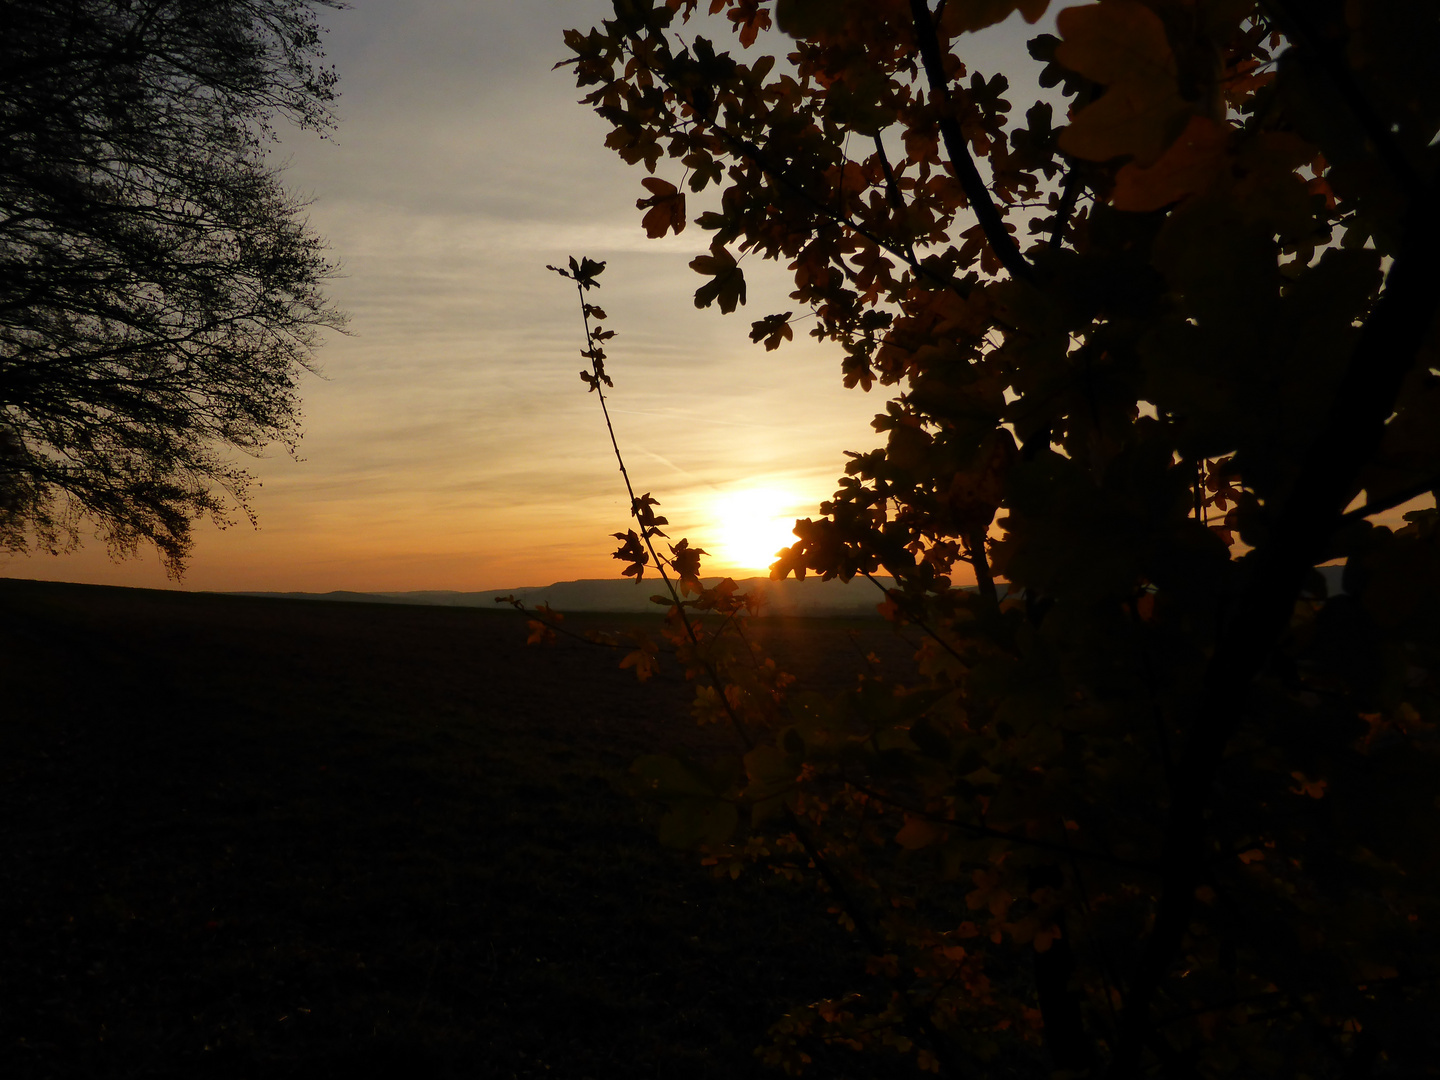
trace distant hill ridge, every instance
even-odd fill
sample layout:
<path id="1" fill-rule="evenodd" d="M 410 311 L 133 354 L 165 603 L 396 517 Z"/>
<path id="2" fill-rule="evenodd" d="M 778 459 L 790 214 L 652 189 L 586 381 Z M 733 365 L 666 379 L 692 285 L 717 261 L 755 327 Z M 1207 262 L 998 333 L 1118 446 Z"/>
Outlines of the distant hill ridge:
<path id="1" fill-rule="evenodd" d="M 470 592 L 449 591 L 373 592 L 336 591 L 325 593 L 281 592 L 245 592 L 232 595 L 358 602 L 495 608 L 495 597 L 513 595 L 531 607 L 547 602 L 555 611 L 631 613 L 656 611 L 649 598 L 665 591 L 661 581 L 649 577 L 640 583 L 621 579 L 582 579 L 543 586 Z M 764 597 L 761 615 L 828 617 L 879 617 L 877 608 L 883 598 L 872 583 L 858 578 L 849 583 L 810 577 L 802 581 L 792 578 L 779 581 L 755 577 L 736 580 L 742 592 L 760 592 Z M 1331 596 L 1342 592 L 1343 566 L 1318 567 Z M 895 584 L 892 577 L 875 577 L 884 588 Z M 702 578 L 707 587 L 719 583 L 722 577 Z"/>
<path id="2" fill-rule="evenodd" d="M 324 593 L 286 592 L 244 592 L 231 595 L 352 602 L 408 604 L 459 607 L 496 607 L 495 597 L 513 595 L 531 608 L 543 602 L 560 612 L 650 612 L 658 610 L 649 598 L 665 592 L 662 582 L 648 578 L 639 583 L 617 579 L 585 579 L 542 586 L 469 592 L 434 590 L 402 592 L 372 592 L 336 591 Z M 742 592 L 759 592 L 764 598 L 761 614 L 775 615 L 829 617 L 878 617 L 877 606 L 884 600 L 879 590 L 867 580 L 857 579 L 849 583 L 812 577 L 802 580 L 792 578 L 780 581 L 756 577 L 736 580 Z M 877 576 L 876 580 L 884 587 L 893 585 L 893 578 Z M 707 587 L 723 581 L 721 577 L 702 578 Z"/>

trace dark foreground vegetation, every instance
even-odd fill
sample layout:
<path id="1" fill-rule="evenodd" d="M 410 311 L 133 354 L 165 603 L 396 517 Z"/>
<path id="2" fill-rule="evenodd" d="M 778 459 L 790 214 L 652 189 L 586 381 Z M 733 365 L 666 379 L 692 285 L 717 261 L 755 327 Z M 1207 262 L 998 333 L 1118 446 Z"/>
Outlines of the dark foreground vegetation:
<path id="1" fill-rule="evenodd" d="M 712 878 L 689 856 L 664 851 L 625 782 L 629 762 L 656 747 L 701 750 L 724 735 L 683 721 L 688 690 L 672 669 L 640 687 L 609 652 L 564 642 L 552 649 L 525 648 L 523 622 L 504 612 L 236 598 L 0 580 L 0 1075 L 11 1077 L 347 1077 L 361 1075 L 500 1077 L 735 1077 L 760 1073 L 752 1052 L 787 1006 L 863 980 L 863 962 L 812 889 Z M 805 680 L 822 689 L 854 664 L 856 645 L 904 654 L 882 626 L 812 622 L 769 624 L 770 645 Z M 845 1056 L 823 1071 L 830 1076 L 854 1066 Z"/>

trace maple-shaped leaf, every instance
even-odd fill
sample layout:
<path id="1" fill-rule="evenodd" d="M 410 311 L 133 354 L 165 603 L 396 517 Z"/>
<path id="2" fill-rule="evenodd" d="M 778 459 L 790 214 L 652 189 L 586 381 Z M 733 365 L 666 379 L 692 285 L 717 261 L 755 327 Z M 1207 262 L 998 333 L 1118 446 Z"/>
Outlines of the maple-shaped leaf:
<path id="1" fill-rule="evenodd" d="M 635 577 L 637 584 L 643 579 L 644 569 L 649 560 L 649 554 L 645 549 L 639 536 L 631 529 L 624 533 L 613 533 L 614 537 L 622 541 L 621 545 L 611 556 L 627 564 L 621 575 Z"/>
<path id="2" fill-rule="evenodd" d="M 648 680 L 654 672 L 657 665 L 655 656 L 651 653 L 642 649 L 636 649 L 626 654 L 619 664 L 621 669 L 634 668 L 638 681 L 643 682 Z"/>
<path id="3" fill-rule="evenodd" d="M 1177 64 L 1160 17 L 1136 0 L 1109 0 L 1105 3 L 1066 8 L 1056 20 L 1063 39 L 1055 51 L 1056 62 L 1108 88 L 1098 99 L 1081 110 L 1059 136 L 1060 149 L 1085 160 L 1104 161 L 1128 155 L 1140 166 L 1152 165 L 1184 128 L 1193 108 L 1180 96 Z"/>
<path id="4" fill-rule="evenodd" d="M 649 238 L 661 238 L 671 228 L 677 235 L 686 227 L 686 196 L 673 185 L 657 177 L 645 177 L 640 183 L 652 193 L 650 197 L 636 200 L 637 209 L 649 209 L 641 220 Z"/>
<path id="5" fill-rule="evenodd" d="M 689 186 L 691 191 L 699 193 L 710 183 L 719 183 L 724 173 L 723 163 L 704 150 L 696 150 L 681 159 L 683 164 L 692 171 Z"/>
<path id="6" fill-rule="evenodd" d="M 1132 161 L 1118 171 L 1111 201 L 1116 209 L 1137 212 L 1148 212 L 1160 209 L 1181 199 L 1210 189 L 1230 164 L 1228 128 L 1204 117 L 1191 116 L 1187 129 L 1153 164 L 1144 167 Z"/>
<path id="7" fill-rule="evenodd" d="M 606 138 L 605 145 L 613 149 L 628 163 L 633 164 L 644 161 L 647 171 L 653 172 L 664 151 L 659 139 L 653 131 L 646 129 L 620 110 L 616 110 L 622 119 Z M 615 119 L 614 115 L 606 112 L 602 107 L 598 112 L 610 119 Z"/>
<path id="8" fill-rule="evenodd" d="M 734 28 L 744 49 L 753 45 L 760 31 L 770 29 L 772 25 L 771 15 L 768 9 L 762 6 L 758 0 L 739 0 L 735 8 L 728 12 L 728 18 L 735 24 Z M 711 8 L 712 15 L 719 9 L 713 2 Z"/>
<path id="9" fill-rule="evenodd" d="M 793 332 L 789 322 L 793 312 L 788 311 L 780 314 L 771 315 L 752 323 L 750 338 L 752 342 L 764 341 L 766 351 L 772 351 L 778 347 L 782 340 L 793 340 Z"/>
<path id="10" fill-rule="evenodd" d="M 699 288 L 695 294 L 695 307 L 700 308 L 708 307 L 718 300 L 722 313 L 730 313 L 746 302 L 746 286 L 743 273 L 735 259 L 723 245 L 716 244 L 711 250 L 711 254 L 698 256 L 690 262 L 690 267 L 698 273 L 711 276 L 712 280 Z"/>
<path id="11" fill-rule="evenodd" d="M 595 279 L 604 271 L 606 264 L 604 260 L 597 261 L 582 257 L 579 267 L 575 267 L 575 261 L 572 256 L 569 261 L 574 273 L 574 278 L 585 289 L 600 287 Z"/>
<path id="12" fill-rule="evenodd" d="M 633 638 L 636 648 L 625 655 L 618 666 L 622 669 L 633 668 L 639 682 L 647 681 L 654 673 L 658 666 L 658 646 L 652 638 L 642 633 L 636 633 Z"/>
<path id="13" fill-rule="evenodd" d="M 841 363 L 844 387 L 851 388 L 858 385 L 868 393 L 877 377 L 871 365 L 871 355 L 862 341 L 847 346 L 846 355 Z"/>
<path id="14" fill-rule="evenodd" d="M 687 539 L 681 539 L 671 547 L 671 561 L 676 573 L 684 583 L 698 583 L 700 571 L 700 556 L 707 553 L 703 548 L 691 547 Z"/>
<path id="15" fill-rule="evenodd" d="M 581 354 L 593 360 L 593 372 L 580 371 L 580 378 L 587 384 L 591 392 L 598 391 L 601 383 L 613 388 L 614 384 L 604 370 L 603 353 L 586 353 Z"/>
<path id="16" fill-rule="evenodd" d="M 606 261 L 597 261 L 586 258 L 579 260 L 572 256 L 568 260 L 569 270 L 548 264 L 546 268 L 578 283 L 582 289 L 598 288 L 599 284 L 595 279 L 606 267 Z"/>
<path id="17" fill-rule="evenodd" d="M 632 514 L 646 531 L 658 531 L 658 526 L 668 524 L 668 519 L 662 516 L 657 516 L 653 509 L 660 503 L 647 492 L 632 501 Z"/>

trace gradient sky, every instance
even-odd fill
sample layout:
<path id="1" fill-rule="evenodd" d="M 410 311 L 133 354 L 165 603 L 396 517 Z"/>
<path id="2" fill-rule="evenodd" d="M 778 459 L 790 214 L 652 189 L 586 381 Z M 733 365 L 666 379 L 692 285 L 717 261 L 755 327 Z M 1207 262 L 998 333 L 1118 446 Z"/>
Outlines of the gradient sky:
<path id="1" fill-rule="evenodd" d="M 836 487 L 845 449 L 870 449 L 877 440 L 868 425 L 883 399 L 842 388 L 835 352 L 802 339 L 769 355 L 748 340 L 749 321 L 789 307 L 784 272 L 772 264 L 746 263 L 750 304 L 732 317 L 693 308 L 692 293 L 701 280 L 686 265 L 707 243 L 698 227 L 659 242 L 646 239 L 635 204 L 644 170 L 628 167 L 602 145 L 608 126 L 582 105 L 569 70 L 551 70 L 565 55 L 563 29 L 591 26 L 610 12 L 606 0 L 409 0 L 402 4 L 358 0 L 350 10 L 326 14 L 327 52 L 341 76 L 338 131 L 325 143 L 299 132 L 277 150 L 292 189 L 314 199 L 308 215 L 343 267 L 330 294 L 351 315 L 350 336 L 329 335 L 317 358 L 322 375 L 304 381 L 305 435 L 297 462 L 278 449 L 248 466 L 262 484 L 252 494 L 260 528 L 201 525 L 183 587 L 202 590 L 489 589 L 616 574 L 609 533 L 627 528 L 627 504 L 595 398 L 578 379 L 582 342 L 574 288 L 544 268 L 575 253 L 609 261 L 598 298 L 611 317 L 612 414 L 636 484 L 655 493 L 675 530 L 719 555 L 711 570 L 754 571 L 764 556 L 726 556 L 721 517 L 751 497 L 770 516 L 806 515 Z M 72 556 L 0 557 L 0 575 L 159 587 L 169 584 L 152 550 L 116 565 L 92 539 Z"/>
<path id="2" fill-rule="evenodd" d="M 602 147 L 607 125 L 581 105 L 568 68 L 555 71 L 565 27 L 587 28 L 609 13 L 607 0 L 357 0 L 350 10 L 326 14 L 327 52 L 341 76 L 338 131 L 324 142 L 299 132 L 276 151 L 292 189 L 311 197 L 310 220 L 343 267 L 330 294 L 351 315 L 350 336 L 329 335 L 304 386 L 305 434 L 297 461 L 278 450 L 247 464 L 261 484 L 252 494 L 260 528 L 200 526 L 184 588 L 204 590 L 481 590 L 617 574 L 609 533 L 627 528 L 626 501 L 596 401 L 578 379 L 582 342 L 574 288 L 544 268 L 574 253 L 609 261 L 598 296 L 619 335 L 611 345 L 612 413 L 637 489 L 653 491 L 679 534 L 717 553 L 712 571 L 755 572 L 764 558 L 727 551 L 723 520 L 752 498 L 770 517 L 804 516 L 834 490 L 846 449 L 869 450 L 878 440 L 868 423 L 884 398 L 842 389 L 836 352 L 802 337 L 771 354 L 747 340 L 750 321 L 790 307 L 784 270 L 771 263 L 746 261 L 750 304 L 732 317 L 692 307 L 698 278 L 686 265 L 707 243 L 698 227 L 660 241 L 646 240 L 635 205 L 642 175 Z M 0 557 L 0 576 L 172 588 L 152 550 L 116 565 L 93 539 L 71 556 Z M 1022 42 L 1039 30 L 1015 20 L 973 42 L 972 65 L 986 71 L 1033 69 Z M 1021 110 L 1033 97 L 1018 86 L 1009 97 Z"/>
<path id="3" fill-rule="evenodd" d="M 614 420 L 637 485 L 656 494 L 673 523 L 703 545 L 719 547 L 712 515 L 716 501 L 754 487 L 769 488 L 773 513 L 800 514 L 833 491 L 845 448 L 870 448 L 879 399 L 843 390 L 834 354 L 804 342 L 770 355 L 748 341 L 749 321 L 785 307 L 781 275 L 749 263 L 750 305 L 735 317 L 694 309 L 691 297 L 700 280 L 686 264 L 706 243 L 698 227 L 660 242 L 646 240 L 635 205 L 642 175 L 602 147 L 607 125 L 581 105 L 569 70 L 553 71 L 567 26 L 589 27 L 610 12 L 605 0 L 408 0 L 403 4 L 358 0 L 350 10 L 327 14 L 327 53 L 341 75 L 338 131 L 326 142 L 298 132 L 277 151 L 292 189 L 313 199 L 309 217 L 343 267 L 330 294 L 351 315 L 350 336 L 329 335 L 304 386 L 305 435 L 297 462 L 278 449 L 247 465 L 262 484 L 252 494 L 260 528 L 201 525 L 183 587 L 203 590 L 488 589 L 615 574 L 610 532 L 627 528 L 627 504 L 595 398 L 579 380 L 580 325 L 574 288 L 544 268 L 573 254 L 609 260 L 599 299 L 611 317 Z M 0 557 L 0 576 L 168 587 L 153 550 L 117 565 L 89 538 L 82 551 L 66 556 Z"/>

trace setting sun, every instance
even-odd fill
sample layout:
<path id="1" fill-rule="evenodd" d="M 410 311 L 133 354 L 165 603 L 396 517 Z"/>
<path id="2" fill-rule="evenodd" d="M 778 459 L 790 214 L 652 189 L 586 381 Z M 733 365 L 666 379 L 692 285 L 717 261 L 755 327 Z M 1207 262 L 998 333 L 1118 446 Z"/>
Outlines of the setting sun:
<path id="1" fill-rule="evenodd" d="M 747 570 L 763 572 L 775 561 L 777 551 L 795 541 L 792 530 L 796 516 L 803 516 L 802 502 L 791 493 L 776 488 L 755 488 L 729 492 L 717 498 L 710 511 L 715 539 L 712 554 L 713 563 L 728 570 Z"/>

